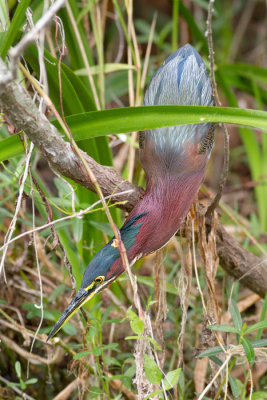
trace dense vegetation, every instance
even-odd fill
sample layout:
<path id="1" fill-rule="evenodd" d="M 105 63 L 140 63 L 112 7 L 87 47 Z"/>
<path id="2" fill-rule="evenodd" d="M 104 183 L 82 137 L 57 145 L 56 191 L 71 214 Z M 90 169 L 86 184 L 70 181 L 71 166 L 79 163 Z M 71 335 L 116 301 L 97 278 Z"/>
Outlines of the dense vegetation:
<path id="1" fill-rule="evenodd" d="M 50 343 L 46 343 L 47 334 L 69 302 L 73 290 L 72 273 L 78 289 L 85 268 L 93 256 L 114 235 L 98 195 L 87 189 L 85 183 L 59 174 L 43 152 L 37 149 L 1 108 L 0 183 L 1 263 L 0 326 L 0 398 L 53 399 L 202 399 L 266 399 L 266 321 L 267 297 L 252 278 L 266 269 L 267 191 L 267 128 L 266 107 L 267 101 L 266 11 L 264 1 L 214 1 L 213 22 L 207 28 L 208 2 L 204 0 L 143 1 L 135 0 L 70 0 L 20 54 L 16 79 L 28 92 L 39 109 L 75 148 L 76 144 L 99 164 L 114 167 L 124 179 L 142 188 L 145 184 L 144 174 L 138 159 L 137 130 L 162 126 L 209 121 L 236 124 L 227 126 L 230 136 L 230 168 L 223 196 L 206 233 L 202 210 L 216 193 L 224 160 L 224 135 L 222 126 L 217 127 L 215 144 L 204 182 L 196 202 L 179 235 L 172 239 L 164 249 L 137 262 L 132 270 L 137 279 L 137 290 L 145 315 L 136 309 L 136 289 L 125 273 L 109 288 L 86 304 Z M 197 49 L 210 70 L 209 46 L 210 30 L 212 30 L 215 63 L 214 72 L 222 107 L 206 110 L 200 107 L 178 108 L 166 107 L 158 118 L 152 108 L 142 112 L 141 106 L 146 86 L 157 67 L 178 47 L 189 42 Z M 44 0 L 0 0 L 0 56 L 10 68 L 15 62 L 11 51 L 46 13 L 51 3 Z M 238 251 L 248 251 L 255 262 L 236 280 L 222 268 L 231 249 L 231 243 L 218 242 L 217 225 L 233 236 L 231 242 L 239 244 Z M 131 206 L 118 198 L 115 205 L 107 199 L 113 220 L 120 228 Z M 104 186 L 103 193 L 113 195 Z"/>

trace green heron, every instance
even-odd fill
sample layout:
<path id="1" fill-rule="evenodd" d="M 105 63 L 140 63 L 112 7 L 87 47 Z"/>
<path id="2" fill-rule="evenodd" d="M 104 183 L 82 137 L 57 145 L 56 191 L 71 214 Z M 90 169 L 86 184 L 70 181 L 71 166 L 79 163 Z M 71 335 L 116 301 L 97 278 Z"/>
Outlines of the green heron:
<path id="1" fill-rule="evenodd" d="M 213 143 L 214 125 L 207 123 L 168 127 L 139 133 L 139 142 L 141 163 L 144 169 L 146 178 L 146 190 L 143 197 L 128 216 L 120 231 L 121 237 L 127 252 L 128 259 L 131 265 L 138 259 L 159 249 L 166 244 L 177 231 L 181 223 L 187 214 L 196 196 L 204 176 L 206 166 Z M 144 105 L 191 105 L 214 106 L 211 84 L 203 61 L 199 54 L 191 45 L 187 44 L 167 58 L 152 78 L 145 94 Z M 114 238 L 101 249 L 90 262 L 84 273 L 79 291 L 60 317 L 49 334 L 48 339 L 54 336 L 81 306 L 115 280 L 124 270 L 119 250 L 113 243 Z"/>

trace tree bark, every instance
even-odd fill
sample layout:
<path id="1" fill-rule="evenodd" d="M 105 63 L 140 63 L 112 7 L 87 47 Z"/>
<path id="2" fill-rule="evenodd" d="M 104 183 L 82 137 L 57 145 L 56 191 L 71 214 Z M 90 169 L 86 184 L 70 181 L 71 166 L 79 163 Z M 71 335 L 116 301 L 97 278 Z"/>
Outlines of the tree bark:
<path id="1" fill-rule="evenodd" d="M 14 80 L 6 79 L 9 72 L 4 62 L 0 59 L 0 107 L 3 113 L 9 118 L 13 125 L 22 130 L 38 149 L 51 166 L 61 174 L 79 183 L 90 190 L 94 190 L 94 186 L 85 176 L 81 170 L 77 155 L 73 152 L 69 142 L 65 141 L 57 130 L 48 120 L 44 115 L 39 112 L 26 90 Z M 245 250 L 227 233 L 219 223 L 216 236 L 217 251 L 220 259 L 220 265 L 231 275 L 236 279 L 240 279 L 242 283 L 261 296 L 265 296 L 267 289 L 267 281 L 266 266 L 260 258 Z M 129 212 L 137 203 L 143 195 L 143 189 L 135 186 L 129 182 L 125 181 L 112 167 L 102 166 L 85 153 L 83 155 L 94 173 L 105 196 L 107 196 L 113 193 L 112 202 L 125 201 L 119 207 Z M 115 194 L 121 192 L 131 190 L 131 193 L 119 196 Z M 208 229 L 210 225 L 209 218 L 207 221 Z"/>

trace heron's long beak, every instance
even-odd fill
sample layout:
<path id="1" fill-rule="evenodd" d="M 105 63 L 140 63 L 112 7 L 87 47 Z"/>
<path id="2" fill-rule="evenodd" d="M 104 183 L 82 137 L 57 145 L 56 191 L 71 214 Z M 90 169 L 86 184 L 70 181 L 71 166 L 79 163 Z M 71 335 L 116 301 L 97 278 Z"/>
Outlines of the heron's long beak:
<path id="1" fill-rule="evenodd" d="M 91 288 L 93 289 L 88 290 L 84 289 L 80 289 L 67 307 L 62 314 L 59 319 L 56 323 L 51 331 L 48 336 L 47 341 L 54 336 L 75 313 L 81 306 L 92 298 L 96 293 L 95 287 Z"/>
<path id="2" fill-rule="evenodd" d="M 106 281 L 102 281 L 104 282 L 99 285 L 94 284 L 96 283 L 89 284 L 91 285 L 86 288 L 80 288 L 76 295 L 71 302 L 64 311 L 56 323 L 51 331 L 48 336 L 47 341 L 58 333 L 58 332 L 64 325 L 75 313 L 82 306 L 94 296 L 101 291 L 113 281 L 117 277 L 115 276 L 110 279 Z"/>

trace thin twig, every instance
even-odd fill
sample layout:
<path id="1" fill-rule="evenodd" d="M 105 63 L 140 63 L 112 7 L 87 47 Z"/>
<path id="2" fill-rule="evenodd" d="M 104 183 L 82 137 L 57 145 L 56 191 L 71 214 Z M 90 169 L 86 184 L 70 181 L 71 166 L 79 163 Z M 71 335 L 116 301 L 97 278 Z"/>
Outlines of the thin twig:
<path id="1" fill-rule="evenodd" d="M 223 170 L 220 177 L 219 183 L 219 187 L 217 193 L 215 197 L 207 209 L 206 214 L 208 216 L 210 216 L 218 205 L 222 195 L 223 189 L 225 185 L 227 179 L 229 167 L 229 135 L 225 124 L 222 124 L 224 133 L 224 161 Z M 212 16 L 213 10 L 214 0 L 210 0 L 209 2 L 207 24 L 207 35 L 209 52 L 210 68 L 210 75 L 212 87 L 213 97 L 214 95 L 215 105 L 217 106 L 221 105 L 218 94 L 216 80 L 215 81 L 214 59 L 214 55 L 212 33 Z"/>
<path id="2" fill-rule="evenodd" d="M 22 203 L 24 191 L 24 187 L 28 174 L 30 161 L 32 153 L 34 146 L 32 142 L 30 148 L 28 155 L 27 153 L 27 155 L 25 163 L 25 167 L 23 177 L 20 185 L 18 198 L 17 201 L 15 212 L 11 222 L 9 226 L 7 234 L 5 235 L 4 244 L 2 247 L 3 251 L 3 254 L 1 259 L 0 268 L 0 277 L 2 272 L 3 272 L 5 281 L 7 283 L 5 274 L 4 269 L 4 265 L 7 249 L 11 239 L 13 232 L 14 232 L 18 216 L 19 211 Z"/>
<path id="3" fill-rule="evenodd" d="M 9 54 L 11 61 L 11 72 L 13 77 L 15 77 L 17 72 L 17 63 L 19 58 L 28 45 L 35 40 L 40 31 L 50 22 L 59 9 L 63 7 L 66 0 L 57 0 L 52 5 L 47 11 L 38 21 L 35 25 L 21 40 L 15 47 L 10 49 Z"/>
<path id="4" fill-rule="evenodd" d="M 45 229 L 50 226 L 63 221 L 68 220 L 72 218 L 79 218 L 88 213 L 97 205 L 101 204 L 101 200 L 99 200 L 84 210 L 80 210 L 80 211 L 70 215 L 51 221 L 43 225 L 27 231 L 20 234 L 6 242 L 0 249 L 0 251 L 5 251 L 10 244 L 15 241 L 21 238 L 31 234 L 38 231 Z M 116 196 L 121 195 L 119 194 L 123 195 L 131 191 L 126 191 L 116 194 Z M 112 198 L 113 194 L 109 196 L 105 197 L 105 199 L 107 199 Z"/>
<path id="5" fill-rule="evenodd" d="M 43 296 L 43 290 L 42 279 L 39 260 L 38 255 L 37 245 L 36 232 L 33 232 L 33 243 L 34 247 L 36 264 L 38 275 L 39 284 L 40 290 L 40 305 L 35 304 L 35 307 L 41 311 L 41 315 L 40 319 L 39 324 L 35 332 L 34 338 L 33 338 L 30 349 L 30 353 L 32 353 L 34 344 L 38 335 L 40 329 L 42 325 L 44 317 Z M 31 172 L 29 169 L 30 173 L 31 186 L 32 208 L 32 222 L 33 230 L 35 227 L 35 211 L 34 194 L 33 181 Z M 29 375 L 29 363 L 28 361 L 27 370 L 27 378 Z"/>
<path id="6" fill-rule="evenodd" d="M 221 372 L 225 367 L 228 363 L 231 357 L 231 354 L 227 354 L 226 358 L 224 362 L 218 370 L 211 381 L 206 387 L 203 391 L 198 398 L 198 400 L 199 400 L 203 399 L 206 393 L 208 392 L 212 385 L 215 381 Z"/>

